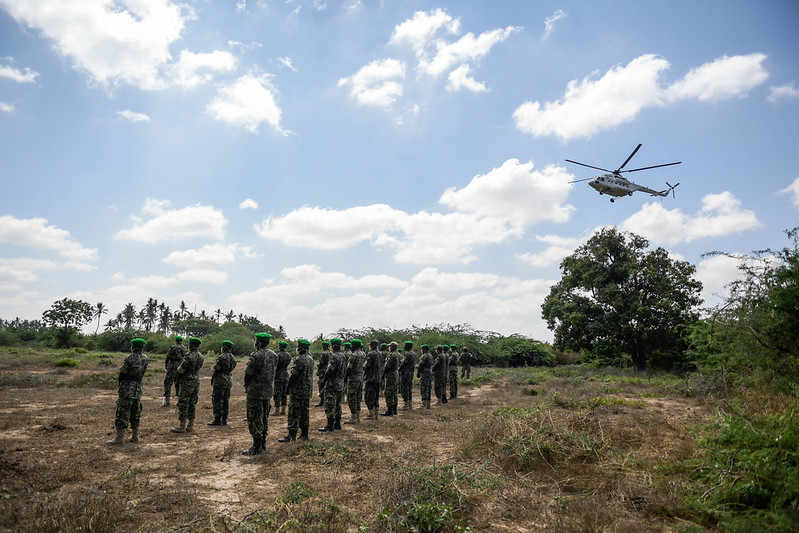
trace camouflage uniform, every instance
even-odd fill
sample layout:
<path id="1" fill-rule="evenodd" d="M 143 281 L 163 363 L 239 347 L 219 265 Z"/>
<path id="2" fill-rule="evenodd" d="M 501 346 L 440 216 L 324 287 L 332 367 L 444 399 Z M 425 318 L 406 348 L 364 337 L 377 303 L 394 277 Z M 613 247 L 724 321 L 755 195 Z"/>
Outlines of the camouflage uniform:
<path id="1" fill-rule="evenodd" d="M 275 374 L 274 393 L 273 395 L 276 414 L 285 414 L 287 390 L 287 386 L 289 378 L 288 373 L 288 366 L 291 361 L 291 357 L 281 343 L 281 348 L 277 355 Z M 277 412 L 278 408 L 282 408 L 280 413 Z"/>
<path id="2" fill-rule="evenodd" d="M 199 373 L 204 361 L 198 349 L 199 345 L 190 344 L 189 351 L 184 357 L 178 368 L 179 379 L 180 383 L 180 395 L 178 401 L 178 406 L 179 420 L 182 422 L 188 420 L 190 425 L 186 431 L 191 431 L 195 417 L 199 391 Z"/>
<path id="3" fill-rule="evenodd" d="M 399 354 L 396 350 L 396 344 L 392 343 L 390 350 L 386 357 L 383 376 L 385 380 L 385 386 L 384 393 L 386 404 L 386 411 L 380 414 L 383 416 L 392 416 L 397 414 L 397 393 L 399 378 L 398 374 L 399 360 Z"/>
<path id="4" fill-rule="evenodd" d="M 324 393 L 324 404 L 327 421 L 327 426 L 318 429 L 321 431 L 332 431 L 336 429 L 341 429 L 341 403 L 344 390 L 344 383 L 346 368 L 346 363 L 344 358 L 344 354 L 340 351 L 341 345 L 339 340 L 339 344 L 333 344 L 333 350 L 323 379 Z"/>
<path id="5" fill-rule="evenodd" d="M 377 419 L 377 412 L 379 408 L 379 400 L 380 386 L 382 374 L 381 370 L 380 353 L 376 348 L 376 342 L 372 345 L 372 350 L 367 354 L 364 366 L 365 396 L 366 405 L 369 412 L 368 419 Z"/>
<path id="6" fill-rule="evenodd" d="M 177 370 L 183 359 L 188 352 L 187 348 L 182 343 L 178 342 L 170 347 L 167 353 L 165 361 L 164 394 L 164 400 L 163 405 L 169 405 L 173 382 L 175 387 L 175 397 L 180 397 L 180 382 Z"/>
<path id="7" fill-rule="evenodd" d="M 274 391 L 274 382 L 277 356 L 268 346 L 268 341 L 264 341 L 256 351 L 251 354 L 245 370 L 244 383 L 246 394 L 246 400 L 247 418 L 249 431 L 254 440 L 258 439 L 260 443 L 260 453 L 265 445 L 265 437 L 268 432 L 268 418 L 271 407 L 270 401 Z"/>
<path id="8" fill-rule="evenodd" d="M 409 340 L 405 345 L 405 350 L 399 367 L 400 389 L 401 395 L 404 402 L 403 410 L 408 410 L 412 409 L 411 403 L 412 399 L 414 373 L 417 360 L 415 352 L 412 349 L 412 344 Z"/>
<path id="9" fill-rule="evenodd" d="M 142 380 L 148 365 L 148 360 L 141 348 L 134 348 L 133 352 L 125 358 L 119 370 L 118 383 L 118 398 L 116 403 L 115 428 L 119 429 L 138 428 L 140 424 L 142 387 Z"/>
<path id="10" fill-rule="evenodd" d="M 432 368 L 434 380 L 434 391 L 437 398 L 436 406 L 447 403 L 446 394 L 446 381 L 447 377 L 446 368 L 446 357 L 441 346 L 437 346 Z"/>
<path id="11" fill-rule="evenodd" d="M 347 363 L 347 368 L 346 372 L 347 378 L 347 399 L 351 417 L 346 423 L 358 423 L 361 409 L 361 403 L 363 394 L 364 366 L 366 356 L 361 347 L 361 342 L 352 341 L 353 349 L 350 353 Z"/>
<path id="12" fill-rule="evenodd" d="M 455 345 L 451 345 L 451 351 L 448 357 L 449 388 L 450 392 L 449 399 L 457 398 L 458 388 L 458 367 L 460 358 Z"/>
<path id="13" fill-rule="evenodd" d="M 288 383 L 289 404 L 288 409 L 288 437 L 278 440 L 282 442 L 295 441 L 298 428 L 300 431 L 300 440 L 308 440 L 310 399 L 313 391 L 313 379 L 314 363 L 306 348 L 304 348 L 298 343 L 298 355 L 294 361 Z"/>
<path id="14" fill-rule="evenodd" d="M 229 412 L 229 401 L 232 384 L 231 373 L 238 364 L 229 347 L 225 347 L 222 352 L 217 358 L 214 367 L 214 372 L 211 379 L 212 391 L 212 400 L 214 419 L 215 420 L 207 425 L 227 425 L 227 420 Z"/>
<path id="15" fill-rule="evenodd" d="M 317 385 L 319 396 L 319 401 L 314 407 L 319 407 L 323 406 L 323 386 L 322 381 L 324 376 L 330 359 L 331 353 L 329 349 L 329 342 L 323 340 L 323 350 L 319 358 L 319 363 L 316 374 L 317 376 Z"/>
<path id="16" fill-rule="evenodd" d="M 422 403 L 422 407 L 430 409 L 430 407 L 432 384 L 432 376 L 433 356 L 429 351 L 429 347 L 423 345 L 422 349 L 423 351 L 419 361 L 417 375 L 420 380 L 419 386 Z"/>
<path id="17" fill-rule="evenodd" d="M 387 343 L 382 343 L 380 346 L 380 371 L 381 375 L 380 388 L 381 391 L 384 391 L 385 387 L 385 378 L 384 373 L 385 363 L 387 356 L 389 352 Z"/>
<path id="18" fill-rule="evenodd" d="M 460 360 L 461 364 L 461 378 L 470 379 L 471 371 L 471 355 L 467 347 L 464 347 L 461 356 Z"/>

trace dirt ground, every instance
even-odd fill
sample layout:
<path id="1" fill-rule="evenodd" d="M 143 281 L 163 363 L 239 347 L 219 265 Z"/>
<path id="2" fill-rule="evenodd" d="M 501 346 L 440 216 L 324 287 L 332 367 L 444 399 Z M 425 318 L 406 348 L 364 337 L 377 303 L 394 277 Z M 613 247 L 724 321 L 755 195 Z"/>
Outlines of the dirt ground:
<path id="1" fill-rule="evenodd" d="M 163 373 L 153 373 L 145 379 L 140 443 L 110 446 L 105 443 L 112 437 L 116 390 L 73 385 L 83 376 L 101 373 L 113 374 L 113 368 L 52 369 L 30 365 L 23 368 L 0 361 L 0 371 L 41 377 L 36 386 L 0 386 L 0 501 L 0 530 L 128 530 L 132 531 L 251 530 L 304 530 L 295 526 L 307 519 L 310 530 L 377 531 L 393 527 L 377 518 L 387 503 L 406 497 L 396 478 L 408 469 L 449 467 L 497 473 L 499 480 L 478 499 L 469 494 L 468 525 L 475 531 L 589 530 L 585 523 L 571 524 L 553 519 L 566 496 L 585 504 L 583 495 L 615 490 L 614 502 L 640 530 L 668 531 L 683 519 L 636 511 L 629 492 L 630 481 L 586 485 L 578 472 L 558 474 L 557 480 L 551 471 L 504 472 L 468 442 L 477 419 L 500 406 L 524 407 L 554 396 L 579 399 L 590 394 L 561 381 L 539 383 L 534 397 L 527 386 L 502 375 L 479 386 L 462 386 L 458 398 L 432 410 L 400 411 L 400 416 L 348 425 L 331 434 L 316 431 L 325 424 L 323 408 L 311 408 L 310 441 L 282 444 L 276 440 L 286 434 L 286 416 L 270 416 L 266 453 L 252 458 L 240 453 L 252 443 L 247 428 L 241 362 L 233 374 L 229 426 L 206 426 L 212 420 L 210 376 L 202 375 L 195 433 L 178 435 L 168 430 L 177 424 L 177 406 L 160 408 Z M 641 397 L 640 391 L 629 389 L 614 396 L 637 398 L 635 408 L 622 405 L 602 413 L 595 435 L 618 448 L 618 474 L 629 474 L 624 462 L 687 456 L 695 452 L 687 429 L 709 418 L 708 408 L 685 399 Z M 596 530 L 637 530 L 607 515 Z M 595 425 L 596 412 L 576 413 L 572 423 Z M 413 407 L 419 407 L 418 387 L 414 392 Z M 633 472 L 636 483 L 646 475 Z M 606 529 L 609 522 L 623 526 Z"/>

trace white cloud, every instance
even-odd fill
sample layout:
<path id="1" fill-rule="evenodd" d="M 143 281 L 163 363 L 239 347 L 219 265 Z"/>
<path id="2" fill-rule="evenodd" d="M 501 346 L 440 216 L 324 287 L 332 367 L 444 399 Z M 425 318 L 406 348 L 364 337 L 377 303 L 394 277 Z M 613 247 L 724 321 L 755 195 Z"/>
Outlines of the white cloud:
<path id="1" fill-rule="evenodd" d="M 195 237 L 204 237 L 214 239 L 222 239 L 227 221 L 221 211 L 209 206 L 196 205 L 176 210 L 166 210 L 168 202 L 164 201 L 153 200 L 148 198 L 142 210 L 146 214 L 152 216 L 147 220 L 142 220 L 134 217 L 134 228 L 118 231 L 115 238 L 121 240 L 131 240 L 148 243 L 153 243 Z"/>
<path id="2" fill-rule="evenodd" d="M 24 72 L 9 65 L 0 65 L 0 78 L 5 78 L 20 83 L 34 83 L 39 75 L 40 74 L 26 67 Z"/>
<path id="3" fill-rule="evenodd" d="M 779 86 L 774 86 L 770 87 L 769 97 L 767 98 L 770 103 L 776 104 L 784 100 L 794 100 L 799 98 L 799 89 L 796 89 L 793 82 Z"/>
<path id="4" fill-rule="evenodd" d="M 460 21 L 454 18 L 440 8 L 429 12 L 418 11 L 414 13 L 413 17 L 397 25 L 390 39 L 390 44 L 400 44 L 406 42 L 410 44 L 419 56 L 424 56 L 428 46 L 440 29 L 444 29 L 446 33 L 457 36 L 460 32 Z"/>
<path id="5" fill-rule="evenodd" d="M 796 178 L 789 186 L 785 188 L 778 191 L 778 194 L 786 194 L 790 196 L 792 201 L 793 205 L 799 207 L 799 178 Z"/>
<path id="6" fill-rule="evenodd" d="M 562 10 L 558 10 L 552 15 L 545 18 L 545 31 L 542 40 L 546 40 L 551 34 L 554 28 L 555 23 L 559 20 L 566 17 L 567 13 Z"/>
<path id="7" fill-rule="evenodd" d="M 473 92 L 488 92 L 489 90 L 484 83 L 476 81 L 473 77 L 470 76 L 471 68 L 469 65 L 464 64 L 451 71 L 448 78 L 447 90 L 454 92 L 457 92 L 463 89 Z"/>
<path id="8" fill-rule="evenodd" d="M 351 86 L 350 95 L 361 105 L 383 107 L 387 107 L 393 104 L 403 93 L 402 81 L 405 75 L 405 63 L 394 59 L 374 60 L 362 68 L 352 76 L 339 79 L 337 86 L 342 87 L 347 85 Z"/>
<path id="9" fill-rule="evenodd" d="M 278 59 L 280 63 L 294 72 L 299 72 L 297 68 L 294 65 L 291 58 L 289 57 L 282 57 Z"/>
<path id="10" fill-rule="evenodd" d="M 546 220 L 564 222 L 569 219 L 574 209 L 570 204 L 562 205 L 572 187 L 569 183 L 571 177 L 562 166 L 548 166 L 541 170 L 533 170 L 533 162 L 521 164 L 517 159 L 509 159 L 499 167 L 492 169 L 488 174 L 475 176 L 467 186 L 457 191 L 454 187 L 446 190 L 442 195 L 439 202 L 461 211 L 484 216 L 503 217 L 520 226 L 525 226 Z"/>
<path id="11" fill-rule="evenodd" d="M 8 113 L 13 113 L 16 109 L 14 104 L 10 104 L 5 102 L 0 102 L 0 111 Z"/>
<path id="12" fill-rule="evenodd" d="M 178 281 L 192 283 L 206 283 L 218 285 L 225 283 L 228 280 L 229 276 L 226 272 L 209 269 L 190 269 L 177 274 L 175 277 Z"/>
<path id="13" fill-rule="evenodd" d="M 68 259 L 81 262 L 97 260 L 97 250 L 86 248 L 72 238 L 69 231 L 47 224 L 47 219 L 41 218 L 21 219 L 8 215 L 0 216 L 0 242 L 21 246 L 57 251 L 61 255 Z"/>
<path id="14" fill-rule="evenodd" d="M 126 119 L 132 122 L 149 122 L 150 120 L 149 115 L 128 110 L 122 110 L 117 112 L 117 114 Z"/>
<path id="15" fill-rule="evenodd" d="M 699 238 L 712 237 L 744 232 L 761 226 L 754 212 L 741 208 L 741 203 L 730 191 L 717 194 L 707 194 L 702 201 L 702 208 L 694 216 L 683 213 L 680 209 L 666 210 L 658 203 L 648 203 L 622 223 L 622 228 L 643 236 L 652 241 L 672 245 L 684 242 L 690 242 Z"/>
<path id="16" fill-rule="evenodd" d="M 281 127 L 281 117 L 282 113 L 275 100 L 275 90 L 270 81 L 268 76 L 257 76 L 248 74 L 234 81 L 220 86 L 216 97 L 207 107 L 208 113 L 216 120 L 245 128 L 252 133 L 256 133 L 260 124 L 265 122 L 277 132 L 287 134 Z"/>
<path id="17" fill-rule="evenodd" d="M 222 72 L 230 72 L 236 69 L 237 59 L 231 53 L 217 50 L 209 53 L 195 53 L 185 49 L 180 52 L 179 61 L 171 66 L 171 76 L 174 84 L 185 89 L 190 89 L 213 79 L 215 73 Z"/>
<path id="18" fill-rule="evenodd" d="M 250 198 L 247 198 L 239 204 L 239 209 L 250 209 L 257 210 L 259 206 L 257 202 Z"/>
<path id="19" fill-rule="evenodd" d="M 684 78 L 669 87 L 663 88 L 660 82 L 660 73 L 670 67 L 668 61 L 653 54 L 646 54 L 633 60 L 626 66 L 615 66 L 597 80 L 594 75 L 569 82 L 562 99 L 552 102 L 527 102 L 519 106 L 514 113 L 517 129 L 537 136 L 556 135 L 565 140 L 578 137 L 590 137 L 600 132 L 632 121 L 645 108 L 669 104 L 688 99 L 712 102 L 735 97 L 743 97 L 753 88 L 763 83 L 769 77 L 762 64 L 766 57 L 763 53 L 729 57 L 725 56 L 691 70 Z"/>
<path id="20" fill-rule="evenodd" d="M 725 291 L 721 290 L 728 284 L 736 279 L 740 276 L 739 266 L 741 262 L 741 258 L 727 255 L 717 255 L 702 260 L 697 264 L 696 277 L 703 285 L 702 297 L 706 305 L 712 305 L 717 297 L 722 296 L 723 298 Z"/>
<path id="21" fill-rule="evenodd" d="M 56 270 L 60 266 L 55 262 L 50 260 L 27 258 L 0 258 L 0 282 L 14 282 L 13 285 L 17 283 L 29 283 L 39 281 L 36 271 L 47 270 Z"/>
<path id="22" fill-rule="evenodd" d="M 544 243 L 548 246 L 542 251 L 537 253 L 529 252 L 517 255 L 518 258 L 534 267 L 548 267 L 555 264 L 559 264 L 561 260 L 573 253 L 576 248 L 587 241 L 588 236 L 575 238 L 571 237 L 564 237 L 550 234 L 543 236 L 536 236 L 536 240 Z"/>
<path id="23" fill-rule="evenodd" d="M 171 252 L 168 256 L 162 259 L 162 262 L 189 269 L 197 270 L 218 268 L 233 263 L 238 255 L 245 257 L 257 257 L 252 246 L 242 246 L 238 244 L 226 244 L 217 243 L 204 246 L 198 249 L 191 249 Z"/>
<path id="24" fill-rule="evenodd" d="M 436 76 L 465 63 L 477 62 L 486 56 L 494 45 L 506 40 L 515 32 L 522 28 L 509 26 L 503 29 L 496 29 L 482 33 L 476 37 L 471 33 L 466 34 L 457 41 L 452 43 L 435 42 L 435 53 L 428 61 L 426 53 L 419 57 L 419 69 L 423 72 Z"/>

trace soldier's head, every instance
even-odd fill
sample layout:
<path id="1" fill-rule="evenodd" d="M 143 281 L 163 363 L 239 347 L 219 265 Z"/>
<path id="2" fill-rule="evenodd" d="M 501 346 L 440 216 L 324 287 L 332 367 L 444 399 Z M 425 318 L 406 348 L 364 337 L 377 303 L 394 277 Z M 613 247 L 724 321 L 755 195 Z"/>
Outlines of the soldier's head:
<path id="1" fill-rule="evenodd" d="M 323 350 L 328 350 L 331 344 L 329 341 L 322 341 L 321 346 L 322 344 Z"/>
<path id="2" fill-rule="evenodd" d="M 386 343 L 381 343 L 380 346 L 380 350 L 382 351 L 386 351 L 388 348 L 388 344 Z"/>
<path id="3" fill-rule="evenodd" d="M 183 336 L 177 335 L 175 338 L 176 344 L 182 344 L 184 337 Z"/>
<path id="4" fill-rule="evenodd" d="M 304 339 L 298 339 L 297 342 L 297 351 L 299 354 L 303 354 L 308 352 L 310 348 L 310 344 L 311 344 L 308 340 Z"/>
<path id="5" fill-rule="evenodd" d="M 335 338 L 331 340 L 332 351 L 336 352 L 340 352 L 342 347 L 342 340 L 337 338 Z"/>
<path id="6" fill-rule="evenodd" d="M 201 339 L 200 339 L 196 337 L 190 337 L 188 344 L 190 349 L 190 350 L 194 350 L 198 349 L 201 343 Z"/>
<path id="7" fill-rule="evenodd" d="M 468 347 L 464 346 L 462 349 L 463 352 L 469 352 L 469 351 Z"/>
<path id="8" fill-rule="evenodd" d="M 390 352 L 394 352 L 397 351 L 398 347 L 398 343 L 394 341 L 392 341 L 388 344 L 388 348 Z"/>
<path id="9" fill-rule="evenodd" d="M 411 350 L 412 350 L 414 342 L 406 340 L 404 343 L 404 350 L 408 351 Z"/>
<path id="10" fill-rule="evenodd" d="M 450 348 L 453 352 L 457 351 L 457 345 L 455 344 L 450 344 Z"/>
<path id="11" fill-rule="evenodd" d="M 280 351 L 285 351 L 288 346 L 288 342 L 284 340 L 282 340 L 278 342 L 278 344 Z"/>
<path id="12" fill-rule="evenodd" d="M 146 344 L 147 341 L 141 338 L 135 338 L 130 341 L 132 351 L 135 352 L 141 352 Z"/>
<path id="13" fill-rule="evenodd" d="M 430 348 L 431 347 L 427 344 L 424 344 L 420 346 L 423 353 L 428 353 Z"/>
<path id="14" fill-rule="evenodd" d="M 256 349 L 264 347 L 267 347 L 272 337 L 269 333 L 262 332 L 255 334 L 255 345 Z"/>
<path id="15" fill-rule="evenodd" d="M 435 349 L 435 351 L 438 355 L 439 354 L 443 352 L 443 346 L 441 345 L 437 345 Z"/>
<path id="16" fill-rule="evenodd" d="M 444 344 L 443 346 L 442 344 L 442 350 L 444 353 L 448 353 L 449 351 L 449 345 Z"/>
<path id="17" fill-rule="evenodd" d="M 222 344 L 222 352 L 230 352 L 235 344 L 232 341 L 228 340 L 223 340 L 221 344 Z"/>
<path id="18" fill-rule="evenodd" d="M 370 341 L 369 345 L 372 350 L 378 349 L 377 348 L 380 342 L 376 339 L 374 339 Z"/>
<path id="19" fill-rule="evenodd" d="M 361 349 L 363 345 L 363 342 L 359 339 L 352 339 L 351 343 L 353 350 L 357 350 L 356 351 Z"/>
<path id="20" fill-rule="evenodd" d="M 344 342 L 343 345 L 345 349 L 345 351 L 351 350 L 352 346 L 352 343 L 348 341 L 349 342 Z"/>

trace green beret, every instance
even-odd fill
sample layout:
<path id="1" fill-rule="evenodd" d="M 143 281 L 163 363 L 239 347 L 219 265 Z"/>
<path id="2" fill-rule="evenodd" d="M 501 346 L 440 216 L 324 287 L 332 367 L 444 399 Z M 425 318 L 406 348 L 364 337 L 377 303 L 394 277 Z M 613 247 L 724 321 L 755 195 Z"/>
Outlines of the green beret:
<path id="1" fill-rule="evenodd" d="M 453 349 L 457 348 L 457 345 L 455 344 L 450 344 L 450 348 L 454 348 Z"/>
<path id="2" fill-rule="evenodd" d="M 304 339 L 298 339 L 297 341 L 297 345 L 305 348 L 309 348 L 311 344 L 308 340 Z"/>
<path id="3" fill-rule="evenodd" d="M 198 345 L 202 343 L 201 339 L 194 337 L 190 337 L 189 340 L 189 344 L 192 345 Z"/>
<path id="4" fill-rule="evenodd" d="M 131 340 L 131 345 L 134 347 L 143 347 L 146 345 L 147 341 L 141 338 L 135 338 Z"/>
<path id="5" fill-rule="evenodd" d="M 412 347 L 414 343 L 413 341 L 405 341 L 404 344 L 406 348 L 408 347 Z"/>
<path id="6" fill-rule="evenodd" d="M 381 349 L 386 349 L 388 346 L 388 344 L 386 343 L 381 343 L 380 346 Z"/>
<path id="7" fill-rule="evenodd" d="M 331 344 L 334 345 L 341 346 L 343 341 L 341 339 L 335 338 L 330 340 Z"/>
<path id="8" fill-rule="evenodd" d="M 442 344 L 442 348 L 445 350 L 448 350 L 449 349 L 449 345 L 444 344 L 443 346 Z"/>
<path id="9" fill-rule="evenodd" d="M 234 344 L 232 341 L 228 340 L 223 340 L 221 344 L 222 344 L 223 347 L 227 347 L 231 348 L 235 345 Z"/>
<path id="10" fill-rule="evenodd" d="M 428 349 L 431 347 L 427 344 L 424 344 L 420 346 L 422 347 L 420 348 L 424 349 Z"/>
<path id="11" fill-rule="evenodd" d="M 349 342 L 345 342 L 342 344 L 346 347 L 351 347 L 352 345 L 352 343 L 348 341 Z"/>
<path id="12" fill-rule="evenodd" d="M 180 341 L 184 340 L 184 337 L 179 335 L 178 334 L 175 338 L 176 341 Z"/>
<path id="13" fill-rule="evenodd" d="M 327 347 L 330 346 L 331 343 L 328 341 L 322 341 L 322 343 L 321 343 L 323 347 Z"/>
<path id="14" fill-rule="evenodd" d="M 268 341 L 272 338 L 271 334 L 265 332 L 261 332 L 259 333 L 255 333 L 256 340 L 267 341 Z"/>
<path id="15" fill-rule="evenodd" d="M 362 341 L 358 339 L 355 339 L 351 341 L 352 346 L 358 348 L 363 346 L 363 342 Z"/>
<path id="16" fill-rule="evenodd" d="M 281 347 L 287 347 L 289 342 L 282 340 L 278 342 L 278 346 Z"/>

